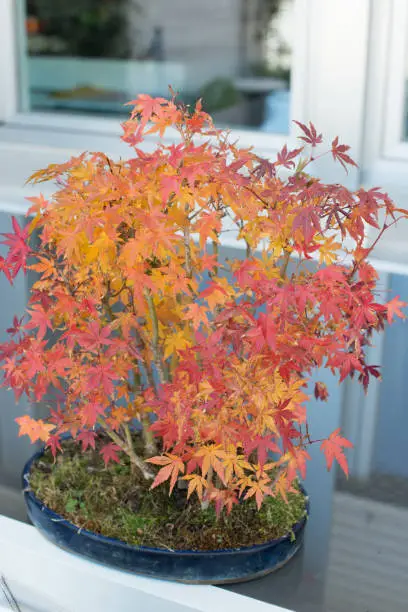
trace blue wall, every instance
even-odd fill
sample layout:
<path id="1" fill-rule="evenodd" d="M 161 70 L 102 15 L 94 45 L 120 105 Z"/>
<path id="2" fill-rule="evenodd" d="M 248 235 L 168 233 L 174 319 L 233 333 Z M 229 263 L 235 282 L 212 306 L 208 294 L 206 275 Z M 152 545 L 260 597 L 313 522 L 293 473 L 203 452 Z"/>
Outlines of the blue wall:
<path id="1" fill-rule="evenodd" d="M 373 472 L 396 475 L 408 478 L 408 341 L 408 325 L 404 320 L 398 319 L 393 325 L 387 328 L 385 336 L 382 370 L 383 381 L 380 387 L 379 406 L 375 445 L 373 457 Z M 408 277 L 394 274 L 390 279 L 390 298 L 398 294 L 403 300 L 408 294 Z"/>

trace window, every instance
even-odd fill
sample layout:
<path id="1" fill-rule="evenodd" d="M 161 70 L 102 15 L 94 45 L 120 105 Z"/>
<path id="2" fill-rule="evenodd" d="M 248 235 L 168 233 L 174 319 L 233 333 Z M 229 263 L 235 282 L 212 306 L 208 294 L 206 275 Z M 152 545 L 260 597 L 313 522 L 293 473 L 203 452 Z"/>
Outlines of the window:
<path id="1" fill-rule="evenodd" d="M 25 48 L 22 53 L 21 88 L 21 111 L 40 110 L 101 114 L 105 115 L 128 113 L 123 104 L 140 93 L 167 96 L 169 84 L 177 91 L 184 102 L 190 103 L 202 96 L 205 109 L 212 113 L 218 124 L 253 128 L 275 133 L 287 133 L 289 128 L 290 80 L 294 0 L 132 0 L 27 0 L 25 10 Z"/>

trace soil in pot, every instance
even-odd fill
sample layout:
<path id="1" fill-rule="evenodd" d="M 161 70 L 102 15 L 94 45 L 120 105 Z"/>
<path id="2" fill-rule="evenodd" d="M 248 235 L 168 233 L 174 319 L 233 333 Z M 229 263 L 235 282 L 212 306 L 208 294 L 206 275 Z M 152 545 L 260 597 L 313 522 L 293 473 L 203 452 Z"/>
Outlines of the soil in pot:
<path id="1" fill-rule="evenodd" d="M 302 493 L 288 493 L 288 504 L 280 496 L 268 498 L 263 504 L 259 513 L 253 499 L 235 506 L 229 515 L 223 513 L 218 519 L 213 506 L 203 511 L 197 499 L 191 498 L 187 503 L 186 490 L 176 488 L 170 498 L 165 485 L 150 491 L 150 483 L 131 471 L 127 457 L 121 456 L 121 464 L 111 463 L 106 468 L 97 445 L 95 449 L 88 448 L 84 453 L 71 439 L 62 442 L 63 452 L 54 460 L 50 451 L 46 451 L 33 465 L 30 477 L 30 486 L 35 496 L 48 507 L 79 527 L 106 536 L 118 539 L 132 545 L 175 550 L 205 550 L 232 549 L 264 543 L 290 533 L 292 528 L 306 513 L 306 500 Z"/>

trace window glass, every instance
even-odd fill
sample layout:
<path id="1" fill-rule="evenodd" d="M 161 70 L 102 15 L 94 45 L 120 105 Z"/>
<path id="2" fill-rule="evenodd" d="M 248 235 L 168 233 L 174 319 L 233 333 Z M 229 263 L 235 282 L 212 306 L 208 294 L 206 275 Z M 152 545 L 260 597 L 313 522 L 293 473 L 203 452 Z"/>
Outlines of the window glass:
<path id="1" fill-rule="evenodd" d="M 170 84 L 180 95 L 187 104 L 202 96 L 205 109 L 213 114 L 219 125 L 244 126 L 269 132 L 284 133 L 288 131 L 289 119 L 290 77 L 294 0 L 160 0 L 27 0 L 25 20 L 26 41 L 23 68 L 25 96 L 30 110 L 112 114 L 128 112 L 122 105 L 140 93 L 167 96 Z"/>

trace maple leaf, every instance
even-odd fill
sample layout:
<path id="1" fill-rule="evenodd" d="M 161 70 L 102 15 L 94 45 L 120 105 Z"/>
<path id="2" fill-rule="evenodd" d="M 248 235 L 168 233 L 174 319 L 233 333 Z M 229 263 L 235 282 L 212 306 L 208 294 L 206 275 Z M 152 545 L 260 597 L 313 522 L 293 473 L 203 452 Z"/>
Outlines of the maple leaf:
<path id="1" fill-rule="evenodd" d="M 27 210 L 26 216 L 28 217 L 34 214 L 42 213 L 47 209 L 49 205 L 49 201 L 44 198 L 43 194 L 39 194 L 39 196 L 29 197 L 24 198 L 28 201 L 32 202 L 32 206 Z"/>
<path id="2" fill-rule="evenodd" d="M 187 499 L 191 498 L 190 497 L 195 491 L 200 501 L 202 502 L 204 489 L 208 488 L 208 483 L 206 479 L 198 474 L 191 474 L 183 476 L 183 480 L 189 481 L 187 493 Z"/>
<path id="3" fill-rule="evenodd" d="M 269 178 L 275 177 L 276 173 L 275 164 L 266 159 L 258 158 L 259 163 L 257 165 L 254 169 L 253 174 L 258 178 L 262 178 L 265 176 Z"/>
<path id="4" fill-rule="evenodd" d="M 163 98 L 157 97 L 153 98 L 149 95 L 145 94 L 139 94 L 139 96 L 134 100 L 127 102 L 126 105 L 134 106 L 134 110 L 132 112 L 132 118 L 136 114 L 140 113 L 145 123 L 147 123 L 153 115 L 159 113 L 161 109 L 162 104 L 167 104 L 167 100 Z"/>
<path id="5" fill-rule="evenodd" d="M 293 222 L 293 231 L 300 230 L 303 236 L 306 243 L 310 243 L 315 234 L 321 232 L 320 221 L 315 207 L 310 205 L 302 208 L 300 210 L 296 215 Z"/>
<path id="6" fill-rule="evenodd" d="M 193 231 L 199 233 L 200 237 L 200 247 L 204 250 L 207 239 L 210 238 L 214 241 L 218 241 L 218 235 L 221 230 L 221 221 L 217 212 L 212 212 L 210 213 L 203 213 L 197 221 L 194 226 Z"/>
<path id="7" fill-rule="evenodd" d="M 381 379 L 381 374 L 379 370 L 381 366 L 375 365 L 363 365 L 363 371 L 360 375 L 358 379 L 363 386 L 365 392 L 367 392 L 370 379 L 370 375 L 377 379 Z"/>
<path id="8" fill-rule="evenodd" d="M 394 316 L 402 318 L 406 318 L 406 316 L 401 310 L 401 308 L 406 307 L 408 304 L 400 300 L 398 295 L 396 296 L 385 305 L 387 309 L 387 317 L 388 323 L 392 323 Z"/>
<path id="9" fill-rule="evenodd" d="M 184 331 L 181 330 L 174 334 L 167 336 L 164 345 L 165 348 L 164 353 L 164 358 L 165 360 L 173 355 L 183 351 L 190 346 L 190 341 L 186 337 Z"/>
<path id="10" fill-rule="evenodd" d="M 173 168 L 178 168 L 180 163 L 184 157 L 184 145 L 185 144 L 181 143 L 177 145 L 173 144 L 166 148 L 169 153 L 168 157 L 168 161 Z"/>
<path id="11" fill-rule="evenodd" d="M 228 294 L 224 287 L 219 284 L 215 282 L 211 282 L 199 295 L 200 298 L 205 298 L 210 308 L 213 309 L 218 305 L 224 305 L 228 298 Z"/>
<path id="12" fill-rule="evenodd" d="M 192 321 L 194 328 L 198 329 L 203 323 L 204 325 L 208 324 L 207 309 L 197 303 L 192 303 L 186 308 L 185 315 L 186 319 Z"/>
<path id="13" fill-rule="evenodd" d="M 32 443 L 33 443 L 39 440 L 47 442 L 50 436 L 51 432 L 55 429 L 54 425 L 45 423 L 41 418 L 36 420 L 27 415 L 15 418 L 15 420 L 20 428 L 19 432 L 19 436 L 28 435 Z"/>
<path id="14" fill-rule="evenodd" d="M 350 147 L 346 145 L 340 145 L 338 141 L 338 136 L 333 140 L 331 150 L 333 159 L 339 161 L 347 172 L 347 166 L 346 164 L 357 167 L 356 163 L 347 153 L 350 149 Z"/>
<path id="15" fill-rule="evenodd" d="M 169 196 L 173 193 L 178 194 L 180 189 L 181 183 L 180 176 L 176 175 L 163 175 L 160 180 L 161 182 L 161 190 L 160 192 L 164 203 L 167 203 Z"/>
<path id="16" fill-rule="evenodd" d="M 341 248 L 340 244 L 334 241 L 334 237 L 328 237 L 319 247 L 319 263 L 329 265 L 336 261 L 337 257 L 336 251 L 337 251 Z"/>
<path id="17" fill-rule="evenodd" d="M 329 395 L 327 387 L 324 383 L 320 382 L 316 382 L 315 384 L 314 393 L 315 398 L 323 401 L 327 401 Z"/>
<path id="18" fill-rule="evenodd" d="M 233 274 L 241 288 L 244 289 L 253 285 L 253 278 L 252 273 L 260 269 L 258 263 L 255 259 L 245 259 L 234 272 Z"/>
<path id="19" fill-rule="evenodd" d="M 322 442 L 320 447 L 323 451 L 325 455 L 328 469 L 329 471 L 331 469 L 334 458 L 338 462 L 344 473 L 348 476 L 348 467 L 346 458 L 343 451 L 343 448 L 352 448 L 353 444 L 345 438 L 339 435 L 341 430 L 340 427 L 330 434 L 328 438 Z"/>
<path id="20" fill-rule="evenodd" d="M 102 405 L 95 401 L 86 401 L 81 408 L 81 419 L 84 426 L 94 427 L 97 421 L 99 415 L 103 415 L 106 409 Z"/>
<path id="21" fill-rule="evenodd" d="M 323 138 L 322 139 L 322 134 L 318 134 L 315 127 L 313 123 L 309 122 L 309 127 L 299 121 L 295 120 L 293 121 L 298 125 L 305 135 L 298 137 L 308 144 L 312 145 L 314 147 L 322 142 Z"/>
<path id="22" fill-rule="evenodd" d="M 43 354 L 41 350 L 39 350 L 39 343 L 33 343 L 30 348 L 30 350 L 25 351 L 25 358 L 23 364 L 27 374 L 29 376 L 32 378 L 38 373 L 44 371 L 45 365 Z"/>
<path id="23" fill-rule="evenodd" d="M 303 479 L 307 478 L 306 477 L 306 470 L 307 466 L 306 461 L 311 459 L 310 455 L 305 449 L 293 447 L 287 467 L 287 478 L 292 483 L 295 478 L 298 470 L 300 474 Z"/>
<path id="24" fill-rule="evenodd" d="M 114 388 L 113 381 L 118 378 L 118 377 L 113 368 L 112 364 L 108 363 L 101 363 L 88 369 L 86 380 L 85 391 L 90 391 L 102 387 L 106 395 L 112 395 Z"/>
<path id="25" fill-rule="evenodd" d="M 60 436 L 56 434 L 57 435 L 51 435 L 48 439 L 46 443 L 47 448 L 50 448 L 52 454 L 54 458 L 54 460 L 57 454 L 57 451 L 61 451 L 62 449 L 60 442 Z"/>
<path id="26" fill-rule="evenodd" d="M 100 455 L 102 455 L 105 464 L 105 468 L 108 465 L 109 461 L 114 461 L 112 462 L 120 463 L 120 459 L 117 453 L 122 450 L 117 444 L 112 442 L 103 446 L 100 450 Z"/>
<path id="27" fill-rule="evenodd" d="M 195 454 L 196 457 L 202 458 L 202 463 L 201 468 L 203 477 L 205 477 L 209 470 L 211 466 L 224 484 L 225 484 L 224 467 L 222 462 L 227 456 L 226 452 L 222 448 L 220 445 L 211 445 L 209 446 L 205 446 L 198 450 Z"/>
<path id="28" fill-rule="evenodd" d="M 338 368 L 340 373 L 340 382 L 342 382 L 348 375 L 353 374 L 355 370 L 362 371 L 362 365 L 360 361 L 353 353 L 340 351 L 338 353 L 330 357 L 328 361 L 327 360 L 327 365 L 331 367 L 333 372 L 333 368 Z"/>
<path id="29" fill-rule="evenodd" d="M 46 312 L 41 304 L 34 304 L 31 309 L 27 311 L 30 316 L 30 321 L 26 323 L 25 328 L 28 329 L 38 329 L 38 335 L 39 339 L 43 339 L 48 329 L 52 329 L 52 324 L 50 320 L 50 316 L 48 312 Z"/>
<path id="30" fill-rule="evenodd" d="M 269 478 L 262 478 L 257 481 L 249 480 L 248 489 L 244 497 L 245 500 L 255 496 L 255 498 L 258 510 L 261 508 L 265 495 L 273 496 L 273 492 L 270 486 L 271 482 Z"/>
<path id="31" fill-rule="evenodd" d="M 24 320 L 24 316 L 19 319 L 16 315 L 13 318 L 13 322 L 12 327 L 9 328 L 5 331 L 12 336 L 14 336 L 21 332 L 23 320 Z"/>
<path id="32" fill-rule="evenodd" d="M 281 450 L 272 436 L 257 436 L 251 440 L 244 441 L 244 448 L 247 455 L 249 455 L 252 451 L 256 450 L 257 454 L 258 462 L 261 468 L 265 465 L 268 458 L 270 452 L 280 455 L 281 454 Z"/>
<path id="33" fill-rule="evenodd" d="M 244 470 L 252 470 L 252 466 L 246 459 L 244 455 L 235 454 L 230 452 L 226 456 L 223 460 L 224 475 L 225 481 L 227 485 L 232 479 L 234 475 L 241 479 L 245 474 Z"/>
<path id="34" fill-rule="evenodd" d="M 2 271 L 3 272 L 10 283 L 11 284 L 13 284 L 12 274 L 13 272 L 11 268 L 9 263 L 3 258 L 5 257 L 0 256 L 0 271 Z"/>
<path id="35" fill-rule="evenodd" d="M 50 278 L 56 271 L 55 266 L 53 261 L 45 257 L 40 256 L 38 259 L 38 263 L 28 266 L 28 268 L 35 271 L 40 273 L 43 279 Z"/>
<path id="36" fill-rule="evenodd" d="M 170 479 L 170 486 L 169 495 L 170 495 L 178 479 L 180 473 L 183 474 L 185 469 L 183 461 L 178 457 L 172 454 L 167 454 L 164 456 L 157 456 L 146 460 L 146 461 L 155 465 L 164 466 L 160 469 L 151 486 L 152 489 Z"/>
<path id="37" fill-rule="evenodd" d="M 78 340 L 81 346 L 91 351 L 98 351 L 101 347 L 114 344 L 113 340 L 109 337 L 111 333 L 111 328 L 108 326 L 102 328 L 99 321 L 91 321 L 85 331 L 76 334 Z"/>
<path id="38" fill-rule="evenodd" d="M 263 332 L 264 337 L 267 344 L 271 350 L 276 351 L 276 340 L 278 329 L 275 316 L 271 314 L 260 313 L 258 318 L 259 324 Z"/>
<path id="39" fill-rule="evenodd" d="M 28 236 L 28 227 L 22 229 L 18 223 L 15 217 L 12 217 L 12 222 L 14 233 L 5 233 L 1 234 L 6 238 L 1 242 L 9 247 L 8 255 L 6 259 L 7 263 L 12 269 L 12 277 L 15 277 L 21 268 L 26 273 L 26 262 L 31 250 L 27 242 Z"/>
<path id="40" fill-rule="evenodd" d="M 82 451 L 86 451 L 88 447 L 95 449 L 96 437 L 96 435 L 95 431 L 87 430 L 82 430 L 78 435 L 76 439 L 80 441 L 82 445 Z"/>
<path id="41" fill-rule="evenodd" d="M 281 151 L 277 155 L 277 165 L 281 165 L 284 167 L 289 169 L 295 167 L 294 159 L 303 151 L 303 147 L 295 149 L 291 151 L 288 151 L 286 144 L 285 144 Z"/>

